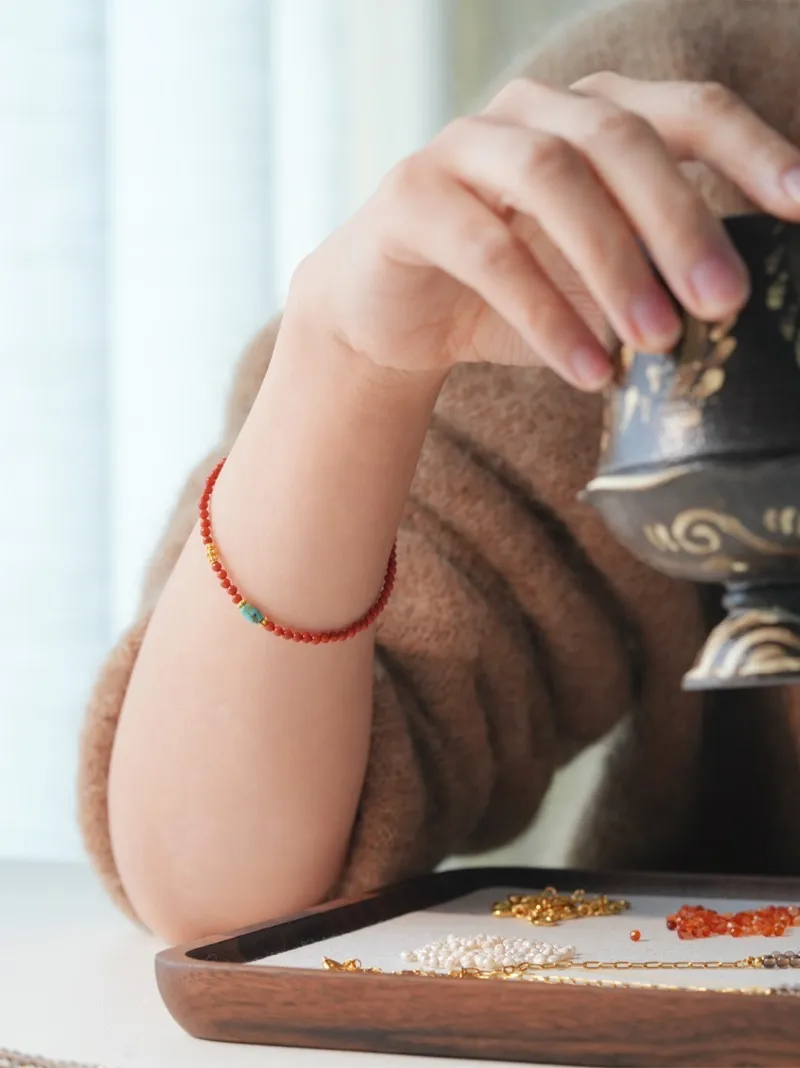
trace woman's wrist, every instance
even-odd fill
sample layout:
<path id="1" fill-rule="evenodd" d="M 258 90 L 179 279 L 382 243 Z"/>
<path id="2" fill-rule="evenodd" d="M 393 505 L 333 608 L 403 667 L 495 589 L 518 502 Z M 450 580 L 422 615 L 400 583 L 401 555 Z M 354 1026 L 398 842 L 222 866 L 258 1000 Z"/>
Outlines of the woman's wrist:
<path id="1" fill-rule="evenodd" d="M 446 368 L 407 369 L 384 365 L 351 347 L 335 329 L 324 322 L 318 322 L 313 309 L 304 310 L 299 300 L 297 308 L 290 303 L 284 314 L 273 358 L 273 364 L 291 363 L 297 374 L 313 380 L 330 382 L 335 395 L 330 397 L 349 404 L 363 402 L 383 418 L 396 416 L 402 418 L 420 410 L 428 417 L 448 373 Z"/>
<path id="2" fill-rule="evenodd" d="M 433 407 L 445 375 L 406 373 L 378 367 L 313 327 L 287 321 L 282 327 L 267 376 L 215 490 L 215 535 L 237 585 L 252 603 L 287 625 L 302 624 L 304 629 L 335 629 L 359 617 L 370 605 L 380 587 Z"/>

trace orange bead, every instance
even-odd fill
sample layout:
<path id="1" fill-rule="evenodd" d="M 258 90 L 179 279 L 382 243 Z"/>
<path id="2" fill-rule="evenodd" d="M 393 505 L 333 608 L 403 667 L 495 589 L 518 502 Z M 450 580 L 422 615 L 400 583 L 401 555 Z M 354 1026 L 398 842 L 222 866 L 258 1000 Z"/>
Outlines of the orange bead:
<path id="1" fill-rule="evenodd" d="M 764 937 L 779 937 L 785 934 L 789 927 L 800 926 L 800 905 L 787 906 L 772 904 L 758 909 L 745 909 L 738 912 L 722 912 L 699 905 L 684 905 L 666 917 L 667 930 L 675 930 L 679 938 L 687 940 L 728 934 L 736 938 L 757 935 Z"/>
<path id="2" fill-rule="evenodd" d="M 630 939 L 635 942 L 639 941 L 641 937 L 641 932 L 637 929 L 635 929 L 630 932 Z"/>

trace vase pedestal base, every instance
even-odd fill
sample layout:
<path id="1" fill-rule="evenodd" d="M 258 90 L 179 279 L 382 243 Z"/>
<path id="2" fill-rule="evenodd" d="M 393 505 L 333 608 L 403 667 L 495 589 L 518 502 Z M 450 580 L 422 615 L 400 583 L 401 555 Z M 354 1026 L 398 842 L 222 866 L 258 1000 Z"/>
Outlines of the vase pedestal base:
<path id="1" fill-rule="evenodd" d="M 800 586 L 773 586 L 755 587 L 737 586 L 729 588 L 723 603 L 729 615 L 711 632 L 692 669 L 683 677 L 684 690 L 705 690 L 800 684 Z"/>

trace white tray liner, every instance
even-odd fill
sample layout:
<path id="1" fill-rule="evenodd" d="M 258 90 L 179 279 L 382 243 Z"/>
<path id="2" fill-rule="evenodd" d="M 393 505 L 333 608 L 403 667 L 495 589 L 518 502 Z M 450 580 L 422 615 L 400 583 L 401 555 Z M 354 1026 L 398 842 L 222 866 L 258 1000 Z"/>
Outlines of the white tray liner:
<path id="1" fill-rule="evenodd" d="M 255 962 L 255 965 L 321 969 L 323 955 L 339 961 L 357 957 L 363 964 L 393 971 L 414 967 L 402 961 L 401 954 L 448 935 L 498 934 L 576 946 L 578 960 L 680 961 L 731 960 L 779 951 L 800 951 L 800 926 L 780 938 L 719 936 L 685 942 L 666 928 L 665 917 L 683 904 L 700 904 L 729 913 L 772 904 L 791 905 L 791 899 L 772 902 L 704 897 L 696 901 L 664 896 L 637 895 L 628 898 L 632 907 L 618 916 L 584 918 L 549 927 L 534 926 L 524 921 L 491 917 L 491 906 L 509 893 L 531 893 L 529 889 L 502 886 L 480 890 L 438 906 L 400 916 L 363 929 L 279 953 Z M 761 987 L 800 984 L 800 969 L 638 970 L 587 970 L 573 969 L 542 972 L 579 978 L 623 980 L 627 982 L 692 987 Z M 633 942 L 629 936 L 633 928 L 641 931 L 641 941 Z"/>

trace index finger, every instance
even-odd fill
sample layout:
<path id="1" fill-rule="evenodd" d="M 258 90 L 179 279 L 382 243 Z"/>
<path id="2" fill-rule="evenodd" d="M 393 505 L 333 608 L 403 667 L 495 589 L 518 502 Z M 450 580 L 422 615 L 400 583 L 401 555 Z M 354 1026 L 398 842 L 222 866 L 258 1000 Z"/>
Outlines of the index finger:
<path id="1" fill-rule="evenodd" d="M 767 212 L 792 221 L 800 220 L 800 150 L 762 119 L 730 89 L 718 83 L 664 82 L 639 81 L 609 72 L 602 72 L 580 80 L 571 87 L 576 92 L 606 98 L 629 111 L 637 113 L 653 125 L 676 158 L 702 161 L 734 182 L 754 203 Z"/>

